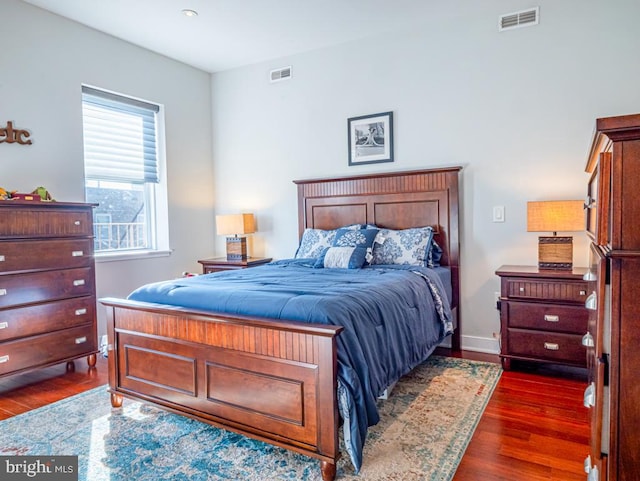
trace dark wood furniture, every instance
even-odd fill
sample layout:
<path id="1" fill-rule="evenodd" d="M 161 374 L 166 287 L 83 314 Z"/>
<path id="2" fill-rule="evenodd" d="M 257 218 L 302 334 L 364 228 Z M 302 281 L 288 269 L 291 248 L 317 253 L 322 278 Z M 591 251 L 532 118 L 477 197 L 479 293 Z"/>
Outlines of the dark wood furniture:
<path id="1" fill-rule="evenodd" d="M 640 124 L 640 114 L 598 119 L 586 169 L 589 174 L 588 195 L 587 233 L 591 237 L 589 284 L 590 296 L 587 306 L 590 310 L 588 335 L 585 340 L 589 370 L 589 385 L 585 391 L 584 402 L 591 409 L 591 450 L 585 464 L 589 480 L 629 481 L 637 480 L 640 472 L 640 402 L 640 301 Z"/>
<path id="2" fill-rule="evenodd" d="M 587 282 L 582 279 L 587 269 L 577 267 L 572 270 L 546 270 L 533 266 L 502 266 L 495 272 L 501 279 L 500 313 L 501 325 L 501 351 L 500 355 L 504 370 L 510 370 L 512 359 L 530 361 L 558 363 L 582 367 L 586 367 L 585 353 L 581 341 L 587 329 L 588 310 L 584 307 L 587 296 Z"/>
<path id="3" fill-rule="evenodd" d="M 227 270 L 243 269 L 262 265 L 271 262 L 272 258 L 250 257 L 246 259 L 230 260 L 225 257 L 219 257 L 200 260 L 197 261 L 202 265 L 204 275 L 205 274 Z"/>
<path id="4" fill-rule="evenodd" d="M 98 348 L 96 324 L 96 307 L 93 244 L 92 205 L 57 202 L 56 203 L 8 201 L 0 201 L 0 376 L 10 375 L 67 361 L 69 370 L 75 358 L 86 356 L 90 366 L 95 365 Z"/>
<path id="5" fill-rule="evenodd" d="M 342 327 L 226 315 L 119 299 L 101 299 L 107 310 L 107 326 L 109 341 L 109 380 L 112 404 L 117 407 L 125 396 L 140 400 L 319 459 L 323 480 L 335 479 L 337 460 L 340 456 L 338 438 L 339 418 L 336 399 L 337 377 L 336 338 Z M 458 178 L 460 167 L 443 169 L 379 174 L 331 179 L 297 181 L 300 236 L 306 227 L 330 229 L 353 223 L 371 223 L 395 229 L 431 225 L 435 228 L 435 239 L 443 249 L 442 264 L 451 267 L 453 287 L 453 308 L 456 327 L 452 345 L 459 349 L 458 301 L 459 295 Z"/>

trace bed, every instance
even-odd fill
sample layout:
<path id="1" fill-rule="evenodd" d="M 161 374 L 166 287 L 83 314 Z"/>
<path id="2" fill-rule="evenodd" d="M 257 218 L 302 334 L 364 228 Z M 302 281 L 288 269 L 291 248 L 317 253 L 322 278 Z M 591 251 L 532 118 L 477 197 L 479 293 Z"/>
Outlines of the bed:
<path id="1" fill-rule="evenodd" d="M 316 318 L 278 307 L 270 311 L 229 311 L 220 305 L 196 304 L 186 308 L 180 301 L 162 302 L 152 296 L 143 301 L 131 299 L 100 299 L 107 309 L 109 384 L 112 406 L 122 406 L 123 397 L 135 399 L 319 459 L 323 481 L 334 480 L 339 456 L 339 430 L 345 411 L 340 387 L 345 384 L 345 354 L 351 327 L 331 323 L 315 322 Z M 301 239 L 306 229 L 335 229 L 352 224 L 371 225 L 392 229 L 432 226 L 434 239 L 442 250 L 440 262 L 448 276 L 450 316 L 454 329 L 450 337 L 452 350 L 460 348 L 459 306 L 458 167 L 449 168 L 326 179 L 297 181 L 299 232 Z M 226 283 L 242 286 L 256 274 L 266 275 L 265 286 L 275 285 L 285 269 L 294 272 L 306 268 L 304 258 L 292 262 L 282 261 L 232 274 Z M 169 292 L 183 292 L 182 288 L 204 289 L 213 274 L 184 283 Z M 382 269 L 381 278 L 406 275 L 399 269 Z M 314 269 L 320 282 L 328 282 L 322 269 Z M 345 437 L 351 436 L 350 420 L 344 427 Z M 319 291 L 331 291 L 321 284 L 310 287 Z M 416 356 L 426 357 L 431 349 Z M 343 285 L 354 284 L 351 278 Z"/>

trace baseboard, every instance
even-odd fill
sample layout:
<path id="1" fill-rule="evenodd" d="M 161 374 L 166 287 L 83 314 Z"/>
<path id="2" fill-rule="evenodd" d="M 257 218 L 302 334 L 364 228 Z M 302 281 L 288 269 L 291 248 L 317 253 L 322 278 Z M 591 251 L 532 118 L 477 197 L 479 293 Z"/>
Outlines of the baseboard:
<path id="1" fill-rule="evenodd" d="M 500 348 L 498 339 L 473 336 L 469 336 L 461 335 L 461 349 L 471 351 L 492 354 L 500 354 Z"/>

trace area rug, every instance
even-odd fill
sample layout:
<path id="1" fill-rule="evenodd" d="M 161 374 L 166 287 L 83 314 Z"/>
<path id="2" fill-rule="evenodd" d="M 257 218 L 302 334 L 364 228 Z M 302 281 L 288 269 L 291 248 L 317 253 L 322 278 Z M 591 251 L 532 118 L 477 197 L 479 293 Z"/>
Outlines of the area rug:
<path id="1" fill-rule="evenodd" d="M 125 399 L 123 409 L 111 408 L 106 387 L 101 387 L 0 422 L 0 455 L 78 455 L 80 481 L 156 481 L 161 480 L 184 481 L 224 480 L 271 481 L 276 480 L 309 481 L 321 480 L 319 461 L 147 405 Z M 447 481 L 451 480 L 501 373 L 500 365 L 432 355 L 429 360 L 401 379 L 386 400 L 380 400 L 381 422 L 370 429 L 364 452 L 363 468 L 356 476 L 345 452 L 338 464 L 337 480 L 358 480 Z"/>

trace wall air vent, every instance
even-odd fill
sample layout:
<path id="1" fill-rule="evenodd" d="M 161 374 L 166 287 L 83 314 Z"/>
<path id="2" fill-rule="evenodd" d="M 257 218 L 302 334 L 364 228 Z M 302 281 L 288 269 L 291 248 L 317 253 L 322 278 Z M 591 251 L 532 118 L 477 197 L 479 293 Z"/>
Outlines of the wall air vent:
<path id="1" fill-rule="evenodd" d="M 270 79 L 271 83 L 285 80 L 289 80 L 292 75 L 292 70 L 291 66 L 284 67 L 270 71 Z"/>
<path id="2" fill-rule="evenodd" d="M 529 9 L 499 16 L 499 31 L 503 31 L 523 27 L 537 25 L 539 22 L 539 7 Z"/>

